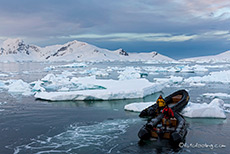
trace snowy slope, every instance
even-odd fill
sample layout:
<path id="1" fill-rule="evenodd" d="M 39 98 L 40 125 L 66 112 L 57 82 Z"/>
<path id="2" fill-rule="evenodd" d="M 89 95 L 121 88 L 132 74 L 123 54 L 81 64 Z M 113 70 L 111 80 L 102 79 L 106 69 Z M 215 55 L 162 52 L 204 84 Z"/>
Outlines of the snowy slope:
<path id="1" fill-rule="evenodd" d="M 210 56 L 194 57 L 195 58 L 182 59 L 179 61 L 184 61 L 199 62 L 230 62 L 230 50 L 227 51 L 217 55 Z"/>
<path id="2" fill-rule="evenodd" d="M 56 45 L 48 46 L 43 48 L 33 45 L 25 44 L 23 40 L 17 39 L 9 39 L 4 41 L 2 46 L 0 48 L 0 61 L 95 61 L 114 60 L 135 61 L 140 60 L 147 61 L 145 60 L 158 61 L 176 61 L 168 57 L 162 55 L 156 52 L 146 53 L 128 53 L 122 49 L 120 49 L 113 51 L 107 49 L 103 49 L 89 44 L 84 42 L 76 41 L 69 42 L 63 45 Z"/>
<path id="3" fill-rule="evenodd" d="M 19 39 L 9 39 L 5 41 L 4 41 L 1 47 L 0 48 L 0 61 L 29 61 L 40 60 L 40 52 L 41 48 L 37 46 L 33 45 L 29 45 L 25 44 L 23 40 Z"/>

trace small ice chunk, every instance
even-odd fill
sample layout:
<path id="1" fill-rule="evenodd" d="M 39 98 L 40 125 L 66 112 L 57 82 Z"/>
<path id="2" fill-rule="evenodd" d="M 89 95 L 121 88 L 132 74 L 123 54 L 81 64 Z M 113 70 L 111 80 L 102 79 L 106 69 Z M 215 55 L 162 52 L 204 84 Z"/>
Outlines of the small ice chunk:
<path id="1" fill-rule="evenodd" d="M 219 98 L 223 99 L 226 98 L 230 98 L 230 95 L 226 93 L 206 93 L 202 94 L 203 97 L 214 98 Z"/>
<path id="2" fill-rule="evenodd" d="M 140 112 L 146 108 L 156 103 L 154 102 L 141 102 L 137 103 L 134 103 L 128 104 L 124 106 L 124 109 L 128 111 L 139 112 Z"/>
<path id="3" fill-rule="evenodd" d="M 8 77 L 8 74 L 0 74 L 0 77 Z"/>
<path id="4" fill-rule="evenodd" d="M 117 72 L 121 75 L 118 76 L 119 80 L 126 80 L 135 79 L 139 79 L 141 76 L 139 70 L 136 69 L 138 68 L 130 67 L 126 67 L 124 71 Z"/>
<path id="5" fill-rule="evenodd" d="M 174 83 L 179 83 L 183 81 L 183 77 L 175 76 L 171 76 L 167 78 L 154 78 L 154 81 L 162 83 L 167 83 L 174 84 L 172 83 L 176 84 Z"/>
<path id="6" fill-rule="evenodd" d="M 21 93 L 30 92 L 31 90 L 30 85 L 22 80 L 21 79 L 19 80 L 13 80 L 12 82 L 8 87 L 8 91 L 10 92 Z"/>
<path id="7" fill-rule="evenodd" d="M 0 80 L 0 88 L 6 88 L 5 82 Z"/>
<path id="8" fill-rule="evenodd" d="M 205 86 L 207 84 L 203 83 L 198 83 L 192 82 L 188 85 L 192 86 L 197 87 Z"/>
<path id="9" fill-rule="evenodd" d="M 73 64 L 61 65 L 58 67 L 65 68 L 77 68 L 82 67 L 86 67 L 88 66 L 84 63 L 71 63 Z"/>
<path id="10" fill-rule="evenodd" d="M 41 81 L 48 82 L 52 82 L 56 80 L 56 76 L 55 75 L 51 73 L 52 74 L 48 74 L 40 80 L 43 80 Z"/>
<path id="11" fill-rule="evenodd" d="M 42 81 L 38 80 L 35 84 L 32 89 L 33 92 L 38 92 L 45 91 L 45 87 L 44 89 L 41 85 L 44 83 Z"/>

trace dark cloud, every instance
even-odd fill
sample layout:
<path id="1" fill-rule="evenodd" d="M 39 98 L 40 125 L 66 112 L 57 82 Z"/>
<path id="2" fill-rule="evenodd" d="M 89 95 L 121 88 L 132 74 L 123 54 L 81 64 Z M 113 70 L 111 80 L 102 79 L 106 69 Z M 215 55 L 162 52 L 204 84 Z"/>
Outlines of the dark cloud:
<path id="1" fill-rule="evenodd" d="M 118 0 L 114 1 L 102 0 L 24 0 L 17 1 L 13 0 L 0 0 L 0 38 L 11 37 L 20 37 L 25 38 L 36 44 L 38 42 L 42 45 L 47 45 L 45 42 L 56 43 L 63 43 L 72 39 L 65 36 L 91 34 L 102 35 L 106 35 L 120 33 L 138 33 L 142 34 L 151 33 L 166 33 L 172 36 L 188 36 L 199 35 L 214 31 L 229 31 L 230 20 L 230 9 L 228 0 L 221 0 L 217 1 L 213 0 L 208 1 L 172 0 Z M 95 42 L 100 45 L 106 44 L 104 39 L 78 38 L 81 40 L 89 40 L 93 43 Z M 113 46 L 119 46 L 118 43 L 127 44 L 124 46 L 130 46 L 130 42 L 117 42 L 113 40 L 109 44 Z M 228 38 L 222 40 L 224 43 L 229 42 Z M 161 44 L 158 42 L 153 42 L 153 44 Z M 215 37 L 209 40 L 214 41 Z M 179 43 L 171 43 L 176 45 Z M 151 42 L 145 42 L 148 44 Z M 185 39 L 184 41 L 189 41 Z"/>

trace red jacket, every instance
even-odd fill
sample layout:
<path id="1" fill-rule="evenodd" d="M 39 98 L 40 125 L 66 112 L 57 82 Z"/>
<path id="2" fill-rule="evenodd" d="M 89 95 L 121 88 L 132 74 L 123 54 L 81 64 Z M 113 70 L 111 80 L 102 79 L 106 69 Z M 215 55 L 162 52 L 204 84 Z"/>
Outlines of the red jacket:
<path id="1" fill-rule="evenodd" d="M 165 107 L 162 112 L 164 114 L 164 118 L 169 119 L 169 118 L 174 117 L 174 114 L 171 108 L 167 107 Z"/>

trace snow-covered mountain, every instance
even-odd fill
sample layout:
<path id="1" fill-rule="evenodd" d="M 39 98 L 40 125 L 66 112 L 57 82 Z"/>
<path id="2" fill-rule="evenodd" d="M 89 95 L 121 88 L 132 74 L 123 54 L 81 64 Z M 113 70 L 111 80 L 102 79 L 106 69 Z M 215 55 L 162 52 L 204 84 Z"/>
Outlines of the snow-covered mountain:
<path id="1" fill-rule="evenodd" d="M 7 40 L 3 42 L 2 46 L 0 48 L 0 61 L 30 61 L 35 60 L 40 58 L 40 51 L 41 51 L 40 47 L 33 45 L 29 45 L 25 44 L 23 40 L 19 39 L 7 39 Z"/>
<path id="2" fill-rule="evenodd" d="M 192 58 L 182 59 L 180 61 L 195 62 L 230 62 L 230 50 L 227 51 L 220 54 L 209 56 L 196 57 Z"/>
<path id="3" fill-rule="evenodd" d="M 92 61 L 115 60 L 127 60 L 131 61 L 138 60 L 145 60 L 168 61 L 176 61 L 166 56 L 164 56 L 156 52 L 146 53 L 128 53 L 122 49 L 120 49 L 113 51 L 107 49 L 103 49 L 89 44 L 84 42 L 76 41 L 69 42 L 63 45 L 55 45 L 44 47 L 39 47 L 35 45 L 31 45 L 25 44 L 23 40 L 17 39 L 9 39 L 4 41 L 2 46 L 0 48 L 0 61 Z"/>

